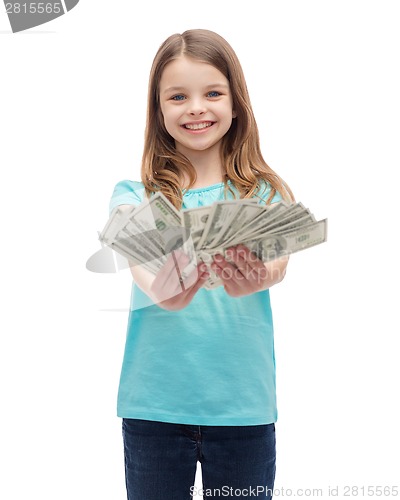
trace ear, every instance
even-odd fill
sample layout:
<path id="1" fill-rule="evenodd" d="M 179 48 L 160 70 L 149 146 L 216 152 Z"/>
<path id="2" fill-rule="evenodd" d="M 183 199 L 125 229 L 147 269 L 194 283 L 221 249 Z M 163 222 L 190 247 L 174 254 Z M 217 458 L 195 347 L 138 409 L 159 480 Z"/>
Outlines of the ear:
<path id="1" fill-rule="evenodd" d="M 235 110 L 233 108 L 232 113 L 232 118 L 236 118 L 237 116 L 237 114 Z"/>

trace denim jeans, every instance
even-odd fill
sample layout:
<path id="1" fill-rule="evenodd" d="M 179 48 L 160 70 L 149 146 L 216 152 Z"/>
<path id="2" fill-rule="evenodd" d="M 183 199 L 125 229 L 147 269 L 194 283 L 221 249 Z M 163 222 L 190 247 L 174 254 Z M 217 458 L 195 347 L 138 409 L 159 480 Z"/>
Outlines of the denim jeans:
<path id="1" fill-rule="evenodd" d="M 236 498 L 256 498 L 271 499 L 274 485 L 276 452 L 275 447 L 275 423 L 262 425 L 244 426 L 204 426 L 176 424 L 136 419 L 122 419 L 122 425 L 125 460 L 125 474 L 128 500 L 187 500 L 199 498 L 201 493 L 205 499 Z M 203 490 L 195 489 L 194 484 L 197 465 L 197 460 L 201 463 Z"/>

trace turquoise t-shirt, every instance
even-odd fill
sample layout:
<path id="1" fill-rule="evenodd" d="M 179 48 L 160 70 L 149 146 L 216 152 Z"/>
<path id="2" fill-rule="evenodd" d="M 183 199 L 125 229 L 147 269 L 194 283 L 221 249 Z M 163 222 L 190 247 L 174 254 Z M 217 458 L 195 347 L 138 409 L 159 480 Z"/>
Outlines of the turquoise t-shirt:
<path id="1" fill-rule="evenodd" d="M 212 290 L 200 289 L 187 307 L 178 311 L 166 311 L 155 304 L 133 283 L 125 349 L 119 385 L 117 411 L 118 417 L 195 425 L 260 425 L 277 421 L 273 323 L 268 290 L 237 298 L 230 297 L 221 286 Z M 203 188 L 186 190 L 183 195 L 183 209 L 209 205 L 216 201 L 224 199 L 224 184 L 220 183 Z M 141 203 L 145 197 L 143 183 L 125 180 L 116 184 L 110 203 L 110 213 L 116 205 Z M 270 193 L 267 185 L 262 197 L 265 201 Z M 276 202 L 281 199 L 278 193 L 271 202 Z M 226 199 L 234 199 L 229 192 Z"/>

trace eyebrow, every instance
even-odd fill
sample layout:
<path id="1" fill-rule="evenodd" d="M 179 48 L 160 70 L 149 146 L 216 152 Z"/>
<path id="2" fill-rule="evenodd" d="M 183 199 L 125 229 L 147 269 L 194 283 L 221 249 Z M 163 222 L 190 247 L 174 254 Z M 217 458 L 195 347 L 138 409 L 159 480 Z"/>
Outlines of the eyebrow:
<path id="1" fill-rule="evenodd" d="M 215 83 L 208 85 L 205 87 L 206 89 L 215 88 L 223 88 L 227 89 L 230 87 L 229 86 L 223 83 Z M 185 87 L 177 86 L 173 86 L 166 89 L 165 89 L 163 93 L 165 94 L 166 93 L 185 90 Z"/>

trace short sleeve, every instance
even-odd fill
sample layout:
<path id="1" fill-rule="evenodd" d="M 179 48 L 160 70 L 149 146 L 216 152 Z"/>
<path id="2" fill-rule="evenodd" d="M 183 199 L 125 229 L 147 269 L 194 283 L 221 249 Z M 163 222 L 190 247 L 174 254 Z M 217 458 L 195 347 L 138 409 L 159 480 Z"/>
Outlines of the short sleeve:
<path id="1" fill-rule="evenodd" d="M 116 184 L 109 205 L 109 215 L 116 206 L 125 204 L 134 205 L 139 205 L 143 201 L 144 197 L 145 190 L 143 184 L 139 182 L 127 180 L 122 180 Z"/>

